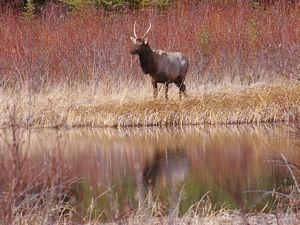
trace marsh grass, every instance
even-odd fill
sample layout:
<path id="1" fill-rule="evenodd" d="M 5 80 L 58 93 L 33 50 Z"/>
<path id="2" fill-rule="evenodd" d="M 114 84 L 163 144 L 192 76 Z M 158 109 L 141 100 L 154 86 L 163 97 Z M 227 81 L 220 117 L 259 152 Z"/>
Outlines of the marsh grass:
<path id="1" fill-rule="evenodd" d="M 23 14 L 1 7 L 0 24 L 0 98 L 1 105 L 0 126 L 9 126 L 9 113 L 15 106 L 17 125 L 25 127 L 128 126 L 145 126 L 164 125 L 257 123 L 286 121 L 290 113 L 299 109 L 299 49 L 300 35 L 299 4 L 286 4 L 282 0 L 266 8 L 254 8 L 249 2 L 231 1 L 224 3 L 212 1 L 175 1 L 172 6 L 163 11 L 151 7 L 141 10 L 128 10 L 120 12 L 108 12 L 102 9 L 90 8 L 69 12 L 63 12 L 53 4 L 46 7 L 38 14 L 29 20 L 24 18 Z M 133 22 L 138 21 L 137 32 L 141 33 L 151 20 L 153 28 L 149 35 L 150 44 L 154 48 L 161 48 L 167 51 L 180 51 L 187 55 L 191 62 L 186 82 L 188 98 L 179 101 L 176 87 L 171 87 L 170 101 L 165 101 L 160 94 L 159 99 L 153 100 L 149 77 L 142 75 L 137 58 L 130 56 L 131 43 L 128 37 L 132 34 Z"/>
<path id="2" fill-rule="evenodd" d="M 208 124 L 235 124 L 246 123 L 287 122 L 299 112 L 300 85 L 298 80 L 299 76 L 300 9 L 297 4 L 286 6 L 283 0 L 265 9 L 254 9 L 250 4 L 239 1 L 228 1 L 224 4 L 207 1 L 179 1 L 171 7 L 163 11 L 150 8 L 141 11 L 109 12 L 92 8 L 79 11 L 64 12 L 52 5 L 30 20 L 24 18 L 23 14 L 1 7 L 0 25 L 0 126 L 11 128 L 11 135 L 2 135 L 6 140 L 6 145 L 1 152 L 0 193 L 1 215 L 0 222 L 8 224 L 37 224 L 48 223 L 67 224 L 73 221 L 79 221 L 83 223 L 96 224 L 102 221 L 101 212 L 94 217 L 95 204 L 92 199 L 87 211 L 83 213 L 73 205 L 71 200 L 64 201 L 76 179 L 76 174 L 62 160 L 62 147 L 57 136 L 53 153 L 45 164 L 34 164 L 31 160 L 24 141 L 21 137 L 22 128 L 37 127 L 107 127 Z M 282 219 L 283 224 L 298 224 L 297 213 L 300 194 L 291 186 L 290 194 L 276 198 L 285 206 L 276 209 L 279 214 L 262 214 L 248 215 L 225 208 L 214 210 L 207 195 L 184 215 L 168 217 L 163 206 L 154 199 L 136 210 L 120 217 L 112 218 L 112 223 L 145 224 L 154 223 L 219 224 L 240 222 L 271 221 L 275 224 Z M 188 98 L 179 101 L 176 88 L 172 87 L 169 101 L 164 100 L 161 89 L 158 100 L 152 100 L 152 91 L 148 77 L 142 76 L 137 60 L 129 56 L 130 44 L 128 38 L 132 33 L 132 26 L 135 20 L 139 21 L 138 33 L 151 21 L 154 28 L 149 37 L 154 47 L 172 51 L 180 50 L 189 56 L 191 65 L 187 81 Z M 45 168 L 36 176 L 35 168 Z"/>
<path id="3" fill-rule="evenodd" d="M 9 115 L 13 108 L 16 112 L 16 125 L 23 127 L 106 127 L 143 126 L 172 125 L 226 124 L 281 122 L 288 121 L 291 114 L 299 111 L 300 83 L 283 80 L 274 84 L 259 83 L 248 86 L 230 84 L 197 86 L 191 83 L 187 98 L 179 100 L 177 87 L 172 87 L 170 93 L 170 100 L 166 101 L 163 96 L 163 90 L 160 90 L 159 99 L 152 99 L 152 89 L 148 81 L 144 80 L 140 82 L 132 81 L 120 85 L 112 81 L 96 87 L 79 85 L 71 88 L 63 85 L 54 87 L 49 87 L 38 93 L 29 92 L 23 89 L 21 91 L 1 90 L 1 113 L 0 123 L 2 127 L 10 126 Z"/>
<path id="4" fill-rule="evenodd" d="M 144 204 L 135 210 L 129 210 L 118 218 L 114 218 L 114 222 L 107 222 L 104 224 L 126 224 L 130 225 L 137 224 L 202 224 L 206 225 L 217 224 L 242 224 L 246 223 L 255 224 L 287 224 L 296 225 L 299 221 L 296 214 L 292 212 L 281 211 L 276 214 L 265 213 L 247 214 L 237 210 L 231 210 L 226 207 L 217 210 L 213 208 L 208 196 L 206 194 L 200 201 L 190 207 L 187 213 L 181 216 L 173 213 L 169 215 L 165 214 L 163 207 L 160 203 L 155 200 L 146 199 Z M 95 214 L 94 201 L 92 199 L 88 210 L 84 216 L 77 214 L 75 207 L 62 201 L 53 200 L 53 196 L 48 196 L 45 194 L 38 198 L 27 200 L 35 203 L 32 205 L 23 205 L 22 212 L 18 211 L 17 210 L 12 224 L 39 224 L 44 223 L 67 224 L 74 222 L 78 222 L 82 224 L 103 224 L 102 212 Z"/>

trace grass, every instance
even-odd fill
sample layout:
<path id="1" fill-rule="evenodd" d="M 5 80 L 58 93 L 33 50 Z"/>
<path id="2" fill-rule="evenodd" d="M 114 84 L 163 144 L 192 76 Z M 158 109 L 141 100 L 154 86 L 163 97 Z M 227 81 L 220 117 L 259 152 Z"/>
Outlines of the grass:
<path id="1" fill-rule="evenodd" d="M 111 81 L 99 86 L 95 89 L 79 85 L 78 88 L 70 88 L 66 86 L 57 86 L 38 93 L 33 93 L 4 90 L 0 93 L 1 99 L 1 109 L 0 126 L 5 127 L 10 125 L 9 115 L 12 109 L 16 109 L 16 123 L 22 127 L 111 127 L 134 126 L 181 125 L 218 124 L 232 124 L 278 122 L 288 122 L 291 113 L 299 112 L 300 90 L 300 83 L 283 80 L 271 84 L 259 83 L 248 86 L 241 86 L 229 84 L 201 86 L 197 87 L 190 83 L 187 97 L 180 101 L 178 95 L 178 89 L 174 86 L 170 92 L 170 100 L 166 101 L 163 96 L 163 90 L 160 91 L 159 99 L 152 99 L 152 90 L 148 81 L 138 82 L 134 81 L 121 85 Z"/>
<path id="2" fill-rule="evenodd" d="M 178 1 L 166 10 L 161 11 L 151 7 L 141 10 L 127 10 L 119 12 L 109 12 L 102 9 L 89 8 L 71 12 L 60 10 L 59 6 L 54 4 L 47 5 L 41 12 L 30 19 L 23 18 L 23 14 L 3 7 L 0 17 L 0 95 L 1 106 L 0 126 L 9 126 L 9 112 L 15 108 L 17 124 L 22 127 L 133 126 L 208 124 L 258 123 L 287 121 L 290 114 L 299 110 L 299 86 L 298 82 L 299 68 L 300 19 L 297 4 L 285 4 L 282 0 L 266 8 L 254 8 L 249 2 L 229 1 L 222 3 L 206 1 Z M 169 51 L 181 51 L 189 57 L 191 66 L 186 81 L 188 98 L 179 101 L 176 88 L 172 88 L 170 101 L 166 101 L 161 97 L 157 100 L 153 100 L 149 77 L 142 75 L 137 58 L 130 56 L 131 43 L 128 37 L 132 34 L 134 20 L 138 22 L 137 33 L 143 33 L 150 20 L 154 29 L 148 34 L 151 46 Z"/>
<path id="3" fill-rule="evenodd" d="M 225 208 L 217 211 L 213 209 L 211 204 L 205 196 L 201 201 L 191 207 L 187 213 L 181 217 L 174 215 L 162 217 L 159 207 L 155 201 L 144 205 L 134 212 L 130 212 L 123 218 L 115 222 L 105 223 L 106 224 L 126 224 L 130 225 L 137 224 L 200 224 L 206 225 L 219 224 L 242 224 L 246 222 L 253 224 L 285 224 L 296 225 L 299 221 L 297 218 L 296 214 L 290 213 L 283 213 L 279 215 L 260 213 L 255 215 L 251 214 L 245 214 L 238 211 L 231 211 Z M 21 214 L 16 214 L 13 224 L 37 224 L 46 223 L 65 224 L 69 224 L 72 218 L 76 217 L 76 215 L 68 214 L 64 216 L 60 215 L 61 209 L 72 211 L 72 207 L 69 207 L 62 203 L 58 203 L 54 204 L 47 198 L 44 206 L 47 210 L 41 210 L 41 206 L 36 206 L 30 209 L 28 214 L 25 216 Z M 81 220 L 81 224 L 99 224 L 99 219 L 92 219 L 89 211 L 86 216 Z M 89 209 L 93 211 L 93 204 L 92 202 Z"/>
<path id="4" fill-rule="evenodd" d="M 66 224 L 73 220 L 78 220 L 83 223 L 97 223 L 101 221 L 91 215 L 95 206 L 93 200 L 89 205 L 89 209 L 86 213 L 78 212 L 76 207 L 64 201 L 65 194 L 69 192 L 76 177 L 75 169 L 71 170 L 62 159 L 62 148 L 57 135 L 57 144 L 46 163 L 41 165 L 42 161 L 32 161 L 31 154 L 28 150 L 30 144 L 19 137 L 21 131 L 20 127 L 30 128 L 51 127 L 106 127 L 228 124 L 286 122 L 298 116 L 300 95 L 299 71 L 300 13 L 299 3 L 289 4 L 284 1 L 279 1 L 266 7 L 254 7 L 249 1 L 188 1 L 174 1 L 168 9 L 160 10 L 151 7 L 140 10 L 124 9 L 120 11 L 109 12 L 102 9 L 85 8 L 81 10 L 67 11 L 54 4 L 47 4 L 39 14 L 25 18 L 23 13 L 4 7 L 0 9 L 0 127 L 10 127 L 11 135 L 0 136 L 6 140 L 6 145 L 1 153 L 0 194 L 0 222 L 11 224 L 25 223 L 32 224 L 51 223 Z M 299 191 L 292 186 L 282 194 L 278 192 L 266 193 L 276 197 L 277 203 L 272 214 L 262 214 L 249 215 L 223 208 L 219 210 L 212 209 L 210 201 L 205 198 L 193 207 L 183 216 L 178 215 L 168 218 L 155 200 L 133 212 L 128 211 L 125 217 L 112 218 L 113 224 L 124 220 L 127 224 L 168 223 L 172 220 L 178 223 L 222 224 L 248 220 L 250 224 L 254 221 L 266 220 L 274 223 L 297 224 L 297 217 L 299 198 Z M 191 65 L 186 82 L 188 97 L 180 101 L 175 86 L 170 89 L 170 100 L 164 100 L 161 89 L 159 99 L 153 100 L 149 78 L 142 75 L 138 60 L 129 55 L 131 44 L 128 37 L 132 34 L 133 22 L 138 21 L 138 33 L 142 33 L 150 20 L 153 26 L 149 36 L 151 46 L 169 51 L 183 51 L 191 61 Z M 286 161 L 284 165 L 288 167 L 292 174 L 298 171 Z M 35 170 L 36 166 L 43 168 L 37 176 Z M 72 212 L 63 215 L 62 211 Z"/>

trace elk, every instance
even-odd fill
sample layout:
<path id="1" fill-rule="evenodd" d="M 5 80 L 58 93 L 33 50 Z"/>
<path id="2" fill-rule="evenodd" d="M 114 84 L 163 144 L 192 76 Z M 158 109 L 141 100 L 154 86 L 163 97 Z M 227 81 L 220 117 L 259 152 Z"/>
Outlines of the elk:
<path id="1" fill-rule="evenodd" d="M 168 99 L 168 85 L 173 82 L 179 89 L 179 96 L 181 100 L 182 95 L 186 96 L 186 87 L 184 83 L 189 66 L 189 62 L 186 56 L 179 52 L 167 52 L 160 50 L 155 50 L 151 49 L 146 36 L 149 32 L 151 28 L 151 22 L 149 27 L 142 37 L 138 37 L 136 34 L 136 21 L 133 28 L 134 37 L 130 37 L 133 43 L 134 43 L 134 47 L 130 53 L 132 55 L 138 55 L 139 57 L 141 67 L 144 74 L 149 74 L 151 78 L 152 85 L 154 90 L 153 93 L 154 98 L 157 98 L 158 92 L 157 84 L 162 82 L 165 86 L 165 98 Z"/>

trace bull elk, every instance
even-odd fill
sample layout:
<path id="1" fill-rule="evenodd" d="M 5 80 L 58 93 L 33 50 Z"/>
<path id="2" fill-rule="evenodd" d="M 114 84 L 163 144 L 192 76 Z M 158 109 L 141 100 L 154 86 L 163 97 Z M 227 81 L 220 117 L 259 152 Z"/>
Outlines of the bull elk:
<path id="1" fill-rule="evenodd" d="M 184 83 L 189 66 L 189 62 L 186 56 L 179 52 L 167 52 L 160 50 L 155 50 L 151 49 L 146 36 L 151 28 L 151 22 L 149 27 L 142 37 L 138 37 L 136 34 L 136 21 L 133 28 L 134 37 L 130 37 L 135 46 L 130 53 L 131 55 L 135 54 L 139 56 L 140 64 L 142 69 L 145 74 L 149 74 L 151 78 L 152 84 L 154 90 L 153 93 L 155 99 L 157 97 L 158 91 L 157 84 L 162 82 L 165 86 L 165 98 L 168 99 L 168 85 L 173 82 L 179 89 L 179 96 L 186 95 L 186 87 Z"/>

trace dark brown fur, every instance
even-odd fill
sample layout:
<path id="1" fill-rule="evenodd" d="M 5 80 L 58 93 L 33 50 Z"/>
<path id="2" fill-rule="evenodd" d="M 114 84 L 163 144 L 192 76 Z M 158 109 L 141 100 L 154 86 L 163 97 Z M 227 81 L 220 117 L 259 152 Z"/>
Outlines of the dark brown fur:
<path id="1" fill-rule="evenodd" d="M 146 39 L 136 38 L 138 39 L 134 39 L 136 46 L 131 52 L 132 55 L 137 54 L 139 57 L 141 67 L 144 73 L 150 75 L 152 79 L 152 83 L 154 90 L 154 98 L 158 97 L 157 96 L 157 84 L 161 83 L 165 84 L 165 94 L 166 100 L 168 97 L 168 85 L 174 82 L 179 89 L 180 96 L 186 93 L 186 88 L 184 83 L 189 63 L 186 57 L 181 54 L 181 53 L 157 51 L 153 51 L 148 43 Z"/>

